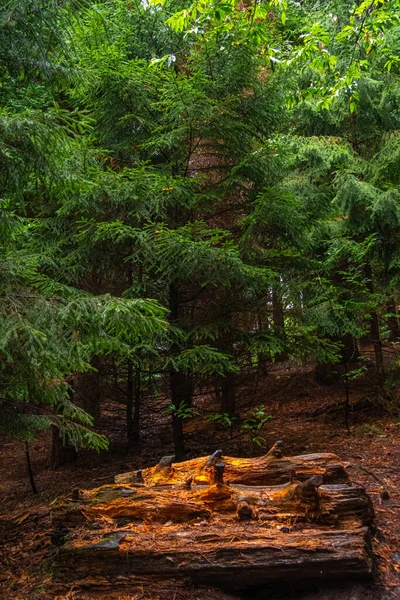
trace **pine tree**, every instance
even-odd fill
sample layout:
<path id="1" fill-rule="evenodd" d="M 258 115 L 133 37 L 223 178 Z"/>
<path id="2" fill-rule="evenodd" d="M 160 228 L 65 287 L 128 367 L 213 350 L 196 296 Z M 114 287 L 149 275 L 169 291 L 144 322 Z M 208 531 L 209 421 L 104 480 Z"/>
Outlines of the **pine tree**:
<path id="1" fill-rule="evenodd" d="M 68 270 L 68 261 L 57 263 L 55 259 L 54 238 L 38 239 L 38 234 L 43 232 L 42 224 L 46 222 L 59 231 L 66 229 L 66 223 L 52 218 L 51 209 L 61 198 L 71 197 L 89 182 L 82 176 L 86 153 L 85 141 L 78 135 L 86 128 L 84 116 L 77 117 L 58 103 L 63 86 L 70 86 L 73 74 L 68 64 L 69 52 L 66 31 L 74 21 L 81 6 L 68 3 L 61 11 L 57 3 L 15 2 L 1 8 L 0 16 L 0 67 L 3 83 L 0 89 L 0 184 L 2 192 L 0 212 L 0 268 L 2 276 L 0 284 L 0 365 L 1 373 L 0 396 L 0 428 L 6 435 L 28 441 L 34 438 L 40 430 L 53 426 L 60 432 L 62 438 L 74 447 L 88 446 L 98 450 L 107 446 L 107 439 L 91 430 L 92 417 L 74 403 L 70 379 L 75 372 L 91 370 L 90 360 L 93 353 L 109 353 L 117 347 L 119 351 L 131 352 L 133 347 L 124 340 L 126 328 L 130 329 L 130 338 L 133 344 L 146 340 L 153 345 L 157 336 L 166 332 L 165 312 L 154 302 L 145 299 L 120 301 L 107 294 L 97 298 L 70 285 L 70 280 L 60 277 L 60 270 Z"/>

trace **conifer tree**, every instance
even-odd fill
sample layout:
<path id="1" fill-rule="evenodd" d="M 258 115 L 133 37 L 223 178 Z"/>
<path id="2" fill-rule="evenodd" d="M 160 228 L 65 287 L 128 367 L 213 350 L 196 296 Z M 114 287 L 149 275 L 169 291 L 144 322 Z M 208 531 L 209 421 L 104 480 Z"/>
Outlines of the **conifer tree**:
<path id="1" fill-rule="evenodd" d="M 51 221 L 55 229 L 66 230 L 66 224 L 54 219 L 51 210 L 59 201 L 77 193 L 88 182 L 82 177 L 86 143 L 79 136 L 85 127 L 85 119 L 72 114 L 58 103 L 62 87 L 71 85 L 73 74 L 68 64 L 69 48 L 65 35 L 81 7 L 70 2 L 61 10 L 57 3 L 15 2 L 0 8 L 0 68 L 3 82 L 0 88 L 0 185 L 1 191 L 0 220 L 0 269 L 2 275 L 0 285 L 0 365 L 1 373 L 0 396 L 0 428 L 6 435 L 29 441 L 41 430 L 53 425 L 73 447 L 88 446 L 98 450 L 107 446 L 107 439 L 91 430 L 92 418 L 72 401 L 71 374 L 90 369 L 91 354 L 111 352 L 116 347 L 131 351 L 124 338 L 127 327 L 134 344 L 146 338 L 153 345 L 156 335 L 165 334 L 166 326 L 162 309 L 154 302 L 140 299 L 121 302 L 109 295 L 96 298 L 71 286 L 66 278 L 60 277 L 60 270 L 68 270 L 68 261 L 57 263 L 50 247 L 54 238 L 38 239 L 38 232 L 43 233 L 42 224 Z"/>

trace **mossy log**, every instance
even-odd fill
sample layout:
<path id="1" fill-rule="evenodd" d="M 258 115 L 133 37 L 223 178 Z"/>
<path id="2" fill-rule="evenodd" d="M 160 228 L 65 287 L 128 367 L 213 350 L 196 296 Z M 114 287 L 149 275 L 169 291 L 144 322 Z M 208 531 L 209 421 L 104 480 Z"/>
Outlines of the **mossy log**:
<path id="1" fill-rule="evenodd" d="M 289 457 L 282 457 L 281 443 L 277 442 L 266 455 L 254 458 L 245 458 L 223 457 L 223 461 L 225 465 L 225 479 L 226 483 L 249 485 L 278 485 L 289 481 L 294 477 L 299 480 L 305 480 L 314 475 L 321 475 L 325 484 L 347 483 L 349 479 L 345 469 L 346 465 L 333 453 L 319 453 Z M 115 482 L 121 484 L 130 483 L 148 486 L 184 484 L 190 477 L 195 484 L 213 484 L 214 470 L 214 464 L 222 460 L 222 451 L 218 450 L 210 456 L 197 458 L 179 463 L 174 463 L 174 456 L 163 457 L 157 466 L 116 475 Z"/>

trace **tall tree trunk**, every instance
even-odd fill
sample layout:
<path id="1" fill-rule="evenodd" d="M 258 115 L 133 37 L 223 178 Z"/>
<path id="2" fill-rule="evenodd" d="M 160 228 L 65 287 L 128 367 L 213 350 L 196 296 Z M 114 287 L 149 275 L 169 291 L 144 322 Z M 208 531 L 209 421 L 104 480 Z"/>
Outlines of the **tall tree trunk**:
<path id="1" fill-rule="evenodd" d="M 185 452 L 183 423 L 183 418 L 175 412 L 181 407 L 183 402 L 185 406 L 191 406 L 192 402 L 192 386 L 191 377 L 186 374 L 171 368 L 169 373 L 170 381 L 170 386 L 171 404 L 176 408 L 172 413 L 172 424 L 174 447 L 176 458 L 180 461 L 184 456 Z M 170 323 L 177 325 L 179 316 L 178 311 L 179 304 L 178 299 L 178 288 L 176 284 L 171 284 L 169 292 Z M 176 356 L 180 350 L 178 344 L 173 344 L 171 348 L 171 355 Z"/>
<path id="2" fill-rule="evenodd" d="M 347 362 L 350 365 L 358 362 L 359 355 L 359 351 L 357 341 L 351 334 L 345 334 L 342 338 L 343 347 L 342 354 L 343 361 Z"/>
<path id="3" fill-rule="evenodd" d="M 400 328 L 398 316 L 396 303 L 394 297 L 386 304 L 386 310 L 388 314 L 387 321 L 388 327 L 390 331 L 390 341 L 400 341 Z"/>
<path id="4" fill-rule="evenodd" d="M 133 369 L 133 365 L 130 359 L 127 366 L 127 392 L 126 415 L 127 439 L 129 444 L 132 444 L 134 442 L 133 427 L 133 417 L 134 395 L 134 386 Z"/>
<path id="5" fill-rule="evenodd" d="M 52 426 L 52 469 L 57 469 L 62 466 L 67 464 L 71 464 L 77 461 L 77 450 L 73 446 L 69 444 L 67 439 L 65 442 L 60 434 L 59 430 L 56 426 Z"/>
<path id="6" fill-rule="evenodd" d="M 101 411 L 101 358 L 95 355 L 90 362 L 95 371 L 83 373 L 77 376 L 75 382 L 75 393 L 77 400 L 81 402 L 84 410 L 92 416 L 95 424 L 99 422 Z"/>
<path id="7" fill-rule="evenodd" d="M 272 362 L 271 358 L 262 353 L 257 353 L 257 360 L 258 368 L 262 373 L 266 373 L 268 369 Z M 257 329 L 259 334 L 261 334 L 268 330 L 270 326 L 267 319 L 263 316 L 261 312 L 257 316 Z"/>
<path id="8" fill-rule="evenodd" d="M 221 412 L 226 413 L 230 416 L 234 416 L 236 409 L 236 397 L 235 378 L 233 373 L 228 373 L 222 380 L 221 385 L 222 389 L 221 400 Z"/>
<path id="9" fill-rule="evenodd" d="M 141 387 L 140 368 L 138 367 L 134 368 L 132 361 L 128 361 L 127 392 L 127 407 L 126 412 L 127 434 L 127 439 L 130 444 L 139 445 L 140 443 L 140 418 L 141 396 Z"/>
<path id="10" fill-rule="evenodd" d="M 273 286 L 272 291 L 272 304 L 273 322 L 274 328 L 278 336 L 284 341 L 284 310 L 280 288 L 280 278 L 279 275 L 276 279 L 276 285 Z M 275 359 L 277 362 L 281 362 L 287 360 L 287 353 L 285 350 L 276 355 Z"/>
<path id="11" fill-rule="evenodd" d="M 134 443 L 138 445 L 140 444 L 140 419 L 141 397 L 141 374 L 140 365 L 137 365 L 135 369 L 134 384 L 134 411 L 132 424 L 132 428 Z"/>
<path id="12" fill-rule="evenodd" d="M 29 445 L 27 441 L 26 440 L 24 446 L 26 459 L 28 475 L 31 487 L 33 494 L 37 495 L 39 493 L 35 482 L 33 471 L 31 463 Z"/>
<path id="13" fill-rule="evenodd" d="M 68 438 L 67 435 L 64 440 L 58 428 L 54 424 L 52 427 L 52 456 L 51 463 L 52 469 L 57 469 L 61 466 L 74 463 L 77 459 L 78 453 L 75 447 L 68 442 Z M 74 391 L 70 388 L 68 392 L 69 397 L 72 403 L 74 399 Z"/>
<path id="14" fill-rule="evenodd" d="M 341 352 L 341 358 L 340 362 L 330 363 L 317 363 L 315 370 L 315 378 L 318 383 L 329 385 L 336 383 L 349 370 L 351 370 L 351 365 L 357 363 L 357 359 L 359 355 L 357 341 L 351 334 L 345 334 L 341 339 L 331 336 L 330 339 L 335 342 L 340 341 L 343 345 Z"/>
<path id="15" fill-rule="evenodd" d="M 236 379 L 234 373 L 228 372 L 225 376 L 221 378 L 221 412 L 226 413 L 231 417 L 235 415 L 236 407 Z M 228 333 L 226 333 L 220 343 L 220 347 L 221 351 L 232 356 L 234 351 L 233 342 Z"/>
<path id="16" fill-rule="evenodd" d="M 383 354 L 383 347 L 380 334 L 379 316 L 376 310 L 371 310 L 370 331 L 371 341 L 374 347 L 377 376 L 379 389 L 380 394 L 384 397 L 388 395 L 385 389 L 386 377 Z M 365 267 L 365 273 L 367 281 L 367 288 L 371 295 L 374 295 L 373 276 L 371 265 L 368 262 Z"/>
<path id="17" fill-rule="evenodd" d="M 272 299 L 273 319 L 273 323 L 275 328 L 279 330 L 284 330 L 284 313 L 282 300 L 281 295 L 278 289 L 274 286 L 272 290 Z"/>
<path id="18" fill-rule="evenodd" d="M 170 375 L 171 403 L 178 409 L 184 407 L 190 406 L 192 402 L 192 387 L 191 378 L 181 372 L 175 372 L 171 370 Z M 173 433 L 174 449 L 177 460 L 184 458 L 185 450 L 183 424 L 183 417 L 177 414 L 175 410 L 172 413 L 172 425 Z"/>

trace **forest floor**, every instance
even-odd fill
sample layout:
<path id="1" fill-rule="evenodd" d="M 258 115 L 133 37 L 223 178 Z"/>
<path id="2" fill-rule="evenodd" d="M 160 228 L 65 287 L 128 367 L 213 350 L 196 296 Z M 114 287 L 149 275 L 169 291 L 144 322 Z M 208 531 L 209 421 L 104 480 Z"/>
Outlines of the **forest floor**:
<path id="1" fill-rule="evenodd" d="M 321 589 L 316 585 L 302 589 L 258 590 L 240 598 L 285 600 L 299 598 L 310 600 L 385 600 L 400 599 L 400 419 L 392 413 L 374 408 L 366 408 L 350 414 L 350 434 L 345 430 L 343 410 L 315 416 L 309 415 L 316 409 L 337 405 L 343 401 L 343 385 L 323 386 L 316 383 L 312 367 L 300 369 L 293 365 L 275 365 L 262 379 L 247 379 L 238 389 L 241 416 L 262 403 L 273 417 L 264 426 L 262 447 L 257 447 L 242 435 L 211 426 L 203 417 L 197 416 L 186 425 L 188 457 L 209 454 L 220 447 L 226 455 L 247 456 L 265 453 L 277 439 L 283 439 L 285 454 L 292 455 L 313 452 L 334 452 L 354 466 L 350 472 L 353 481 L 364 485 L 372 498 L 376 513 L 376 532 L 374 538 L 374 551 L 376 558 L 376 576 L 373 584 L 344 584 Z M 172 453 L 168 424 L 169 416 L 149 405 L 144 415 L 143 446 L 140 451 L 127 448 L 123 442 L 123 408 L 109 403 L 103 413 L 102 427 L 110 436 L 112 442 L 110 450 L 99 455 L 89 452 L 82 453 L 76 464 L 53 471 L 49 465 L 50 436 L 45 435 L 31 445 L 31 457 L 40 495 L 32 495 L 27 477 L 24 450 L 22 443 L 2 441 L 0 446 L 0 597 L 4 600 L 84 600 L 88 599 L 133 600 L 231 600 L 235 597 L 215 589 L 201 588 L 185 590 L 176 582 L 157 583 L 145 582 L 132 589 L 80 589 L 78 585 L 69 590 L 53 583 L 52 561 L 57 550 L 51 543 L 50 503 L 57 497 L 77 488 L 89 488 L 113 482 L 114 474 L 154 464 L 163 455 Z M 373 375 L 369 373 L 352 384 L 351 401 L 374 397 Z M 196 401 L 200 411 L 212 407 L 212 399 L 200 394 Z"/>

